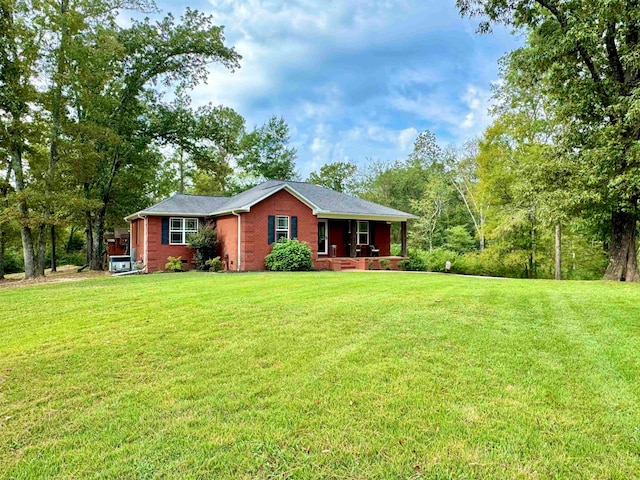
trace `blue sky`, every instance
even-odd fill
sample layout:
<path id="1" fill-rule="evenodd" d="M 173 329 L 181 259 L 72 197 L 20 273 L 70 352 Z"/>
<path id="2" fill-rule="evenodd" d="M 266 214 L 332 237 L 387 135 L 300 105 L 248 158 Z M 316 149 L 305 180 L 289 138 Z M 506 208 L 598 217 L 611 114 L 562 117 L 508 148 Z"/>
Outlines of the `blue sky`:
<path id="1" fill-rule="evenodd" d="M 190 7 L 213 15 L 219 24 L 224 25 L 228 45 L 234 45 L 243 58 L 240 69 L 232 73 L 216 66 L 212 66 L 209 81 L 192 92 L 195 105 L 211 102 L 232 107 L 246 118 L 248 128 L 264 123 L 272 115 L 283 116 L 290 126 L 292 142 L 298 151 L 298 169 L 304 178 L 325 163 L 348 160 L 362 166 L 369 160 L 390 160 L 407 157 L 417 133 L 427 129 L 435 133 L 441 144 L 460 143 L 478 136 L 491 121 L 486 110 L 490 104 L 491 84 L 498 79 L 498 59 L 521 42 L 501 28 L 488 35 L 475 34 L 477 19 L 462 19 L 455 7 L 455 0 L 366 0 L 333 1 L 301 0 L 199 0 L 188 3 Z M 159 8 L 180 15 L 182 6 L 160 1 Z"/>

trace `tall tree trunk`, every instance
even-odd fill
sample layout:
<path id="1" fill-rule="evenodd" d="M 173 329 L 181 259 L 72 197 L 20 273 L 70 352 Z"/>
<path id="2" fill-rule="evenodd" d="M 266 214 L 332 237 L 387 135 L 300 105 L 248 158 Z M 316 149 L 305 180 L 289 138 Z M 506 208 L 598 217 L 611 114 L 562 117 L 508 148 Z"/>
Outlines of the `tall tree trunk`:
<path id="1" fill-rule="evenodd" d="M 562 276 L 561 263 L 561 225 L 557 224 L 555 228 L 555 280 L 561 280 Z"/>
<path id="2" fill-rule="evenodd" d="M 179 164 L 179 194 L 184 194 L 184 168 L 183 155 L 183 151 L 181 147 L 180 149 Z"/>
<path id="3" fill-rule="evenodd" d="M 55 226 L 51 224 L 51 271 L 52 273 L 57 271 L 56 245 L 56 235 Z"/>
<path id="4" fill-rule="evenodd" d="M 604 279 L 608 280 L 634 282 L 640 281 L 640 275 L 638 271 L 636 252 L 636 239 L 637 213 L 635 207 L 632 212 L 613 211 L 611 219 L 611 240 L 609 246 L 609 263 L 605 272 Z"/>
<path id="5" fill-rule="evenodd" d="M 24 193 L 24 174 L 22 162 L 22 151 L 19 145 L 13 144 L 11 148 L 12 169 L 14 173 L 15 181 L 15 188 L 16 192 L 19 196 L 18 202 L 18 208 L 20 216 L 21 232 L 21 237 L 23 249 L 24 267 L 24 278 L 28 279 L 36 277 L 37 273 L 35 266 L 35 253 L 31 228 L 29 224 L 29 212 L 26 200 L 22 194 Z"/>
<path id="6" fill-rule="evenodd" d="M 5 262 L 6 242 L 6 232 L 2 229 L 0 229 L 0 279 L 4 279 L 5 273 Z"/>
<path id="7" fill-rule="evenodd" d="M 5 274 L 5 255 L 6 249 L 7 233 L 5 229 L 5 225 L 0 224 L 0 279 L 3 279 Z M 6 171 L 4 183 L 0 185 L 0 195 L 2 199 L 2 207 L 5 208 L 9 207 L 7 197 L 10 188 L 11 170 L 10 165 Z"/>
<path id="8" fill-rule="evenodd" d="M 85 212 L 86 216 L 86 223 L 85 232 L 86 242 L 85 240 L 86 248 L 86 264 L 90 265 L 93 254 L 93 224 L 91 212 Z"/>
<path id="9" fill-rule="evenodd" d="M 35 266 L 36 271 L 36 275 L 40 276 L 44 276 L 45 272 L 46 249 L 47 241 L 47 235 L 48 229 L 45 224 L 40 224 L 38 228 L 38 247 Z"/>
<path id="10" fill-rule="evenodd" d="M 71 253 L 72 244 L 74 235 L 76 231 L 76 227 L 75 226 L 71 226 L 70 231 L 69 238 L 65 247 L 65 253 L 69 254 L 70 253 Z"/>
<path id="11" fill-rule="evenodd" d="M 66 60 L 65 50 L 67 46 L 68 38 L 68 31 L 66 15 L 68 10 L 68 0 L 60 0 L 60 17 L 61 21 L 60 42 L 55 56 L 56 66 L 56 74 L 54 77 L 54 83 L 52 101 L 52 122 L 50 144 L 49 169 L 46 184 L 46 195 L 47 201 L 45 217 L 52 222 L 54 212 L 52 202 L 53 182 L 54 184 L 56 166 L 59 160 L 59 141 L 61 134 L 61 128 L 62 106 L 63 101 L 62 94 L 62 85 L 65 72 L 65 64 Z M 51 264 L 52 272 L 56 272 L 56 259 L 55 226 L 51 223 L 50 229 L 51 237 Z M 44 268 L 44 258 L 42 258 L 42 264 Z M 41 246 L 41 252 L 46 246 Z M 46 234 L 40 238 L 46 238 Z"/>
<path id="12" fill-rule="evenodd" d="M 92 242 L 91 255 L 89 259 L 89 268 L 92 270 L 103 270 L 103 243 L 106 213 L 106 206 L 104 206 L 96 213 L 92 227 Z"/>

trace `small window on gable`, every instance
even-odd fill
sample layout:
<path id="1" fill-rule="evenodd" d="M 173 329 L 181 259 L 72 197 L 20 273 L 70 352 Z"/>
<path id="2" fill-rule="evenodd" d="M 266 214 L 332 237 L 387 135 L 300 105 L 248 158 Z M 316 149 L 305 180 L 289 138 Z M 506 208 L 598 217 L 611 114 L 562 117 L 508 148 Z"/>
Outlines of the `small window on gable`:
<path id="1" fill-rule="evenodd" d="M 170 219 L 169 243 L 173 245 L 186 245 L 189 234 L 198 232 L 198 218 L 174 218 L 176 217 Z"/>
<path id="2" fill-rule="evenodd" d="M 369 221 L 358 221 L 357 236 L 357 244 L 362 245 L 369 245 Z"/>
<path id="3" fill-rule="evenodd" d="M 276 216 L 275 235 L 275 241 L 277 242 L 283 238 L 289 238 L 289 216 Z"/>

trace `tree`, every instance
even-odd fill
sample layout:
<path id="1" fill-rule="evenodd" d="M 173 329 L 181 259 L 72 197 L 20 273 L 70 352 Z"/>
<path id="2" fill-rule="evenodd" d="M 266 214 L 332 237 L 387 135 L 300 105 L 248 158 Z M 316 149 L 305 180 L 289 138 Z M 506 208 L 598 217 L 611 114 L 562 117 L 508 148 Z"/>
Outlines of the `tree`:
<path id="1" fill-rule="evenodd" d="M 604 278 L 614 280 L 640 281 L 636 255 L 636 233 L 640 192 L 640 171 L 635 167 L 640 153 L 640 135 L 637 99 L 640 93 L 640 10 L 637 0 L 616 0 L 604 3 L 596 0 L 580 2 L 560 2 L 553 0 L 517 0 L 510 2 L 499 0 L 457 0 L 457 4 L 464 15 L 484 15 L 489 20 L 481 22 L 480 31 L 488 32 L 492 22 L 505 24 L 528 32 L 527 44 L 510 55 L 510 61 L 529 77 L 539 77 L 545 88 L 545 94 L 554 110 L 554 119 L 561 127 L 556 154 L 576 165 L 575 178 L 581 187 L 580 200 L 582 208 L 596 215 L 606 211 L 609 216 L 609 261 Z"/>
<path id="2" fill-rule="evenodd" d="M 449 177 L 452 185 L 460 196 L 470 217 L 479 240 L 479 246 L 481 252 L 485 247 L 485 236 L 486 214 L 488 207 L 486 199 L 479 190 L 478 186 L 477 169 L 477 144 L 474 142 L 469 142 L 465 147 L 465 153 L 450 166 Z"/>
<path id="3" fill-rule="evenodd" d="M 238 165 L 243 169 L 245 174 L 258 181 L 269 180 L 295 180 L 299 178 L 295 168 L 296 149 L 289 146 L 290 139 L 289 128 L 284 119 L 273 116 L 262 126 L 244 136 L 241 146 L 243 152 L 238 160 Z"/>
<path id="4" fill-rule="evenodd" d="M 425 187 L 425 191 L 421 197 L 411 202 L 412 212 L 416 214 L 419 218 L 414 221 L 413 227 L 409 235 L 410 240 L 419 247 L 433 250 L 436 231 L 440 225 L 441 218 L 451 196 L 451 186 L 444 176 L 445 175 L 437 176 L 433 175 Z"/>
<path id="5" fill-rule="evenodd" d="M 239 56 L 233 49 L 225 46 L 222 27 L 213 25 L 212 18 L 188 9 L 178 24 L 171 15 L 156 23 L 146 20 L 134 23 L 127 29 L 118 29 L 112 17 L 107 27 L 88 33 L 87 44 L 92 48 L 85 52 L 85 58 L 77 62 L 74 108 L 78 120 L 72 131 L 79 141 L 76 168 L 77 186 L 84 194 L 88 261 L 90 269 L 102 269 L 103 236 L 108 212 L 115 202 L 117 192 L 123 192 L 131 185 L 140 186 L 140 181 L 157 167 L 160 158 L 151 147 L 154 140 L 163 136 L 150 120 L 158 116 L 155 108 L 159 103 L 154 85 L 160 82 L 186 88 L 194 85 L 205 78 L 209 63 L 216 62 L 230 69 L 237 68 Z"/>
<path id="6" fill-rule="evenodd" d="M 357 171 L 357 167 L 353 163 L 347 162 L 336 162 L 334 163 L 326 164 L 321 167 L 318 173 L 312 172 L 308 177 L 307 181 L 314 184 L 320 185 L 333 190 L 341 192 L 349 192 L 353 191 L 355 183 L 355 175 Z"/>
<path id="7" fill-rule="evenodd" d="M 30 210 L 30 203 L 27 174 L 32 170 L 25 167 L 25 156 L 30 154 L 32 141 L 38 134 L 37 115 L 32 108 L 37 99 L 37 92 L 33 85 L 36 74 L 37 63 L 40 58 L 39 39 L 32 22 L 25 20 L 34 7 L 27 1 L 0 0 L 0 141 L 2 149 L 10 159 L 9 167 L 13 174 L 15 194 L 15 216 L 19 223 L 24 257 L 25 278 L 32 278 L 43 273 L 43 266 L 36 265 L 33 230 L 34 220 Z"/>

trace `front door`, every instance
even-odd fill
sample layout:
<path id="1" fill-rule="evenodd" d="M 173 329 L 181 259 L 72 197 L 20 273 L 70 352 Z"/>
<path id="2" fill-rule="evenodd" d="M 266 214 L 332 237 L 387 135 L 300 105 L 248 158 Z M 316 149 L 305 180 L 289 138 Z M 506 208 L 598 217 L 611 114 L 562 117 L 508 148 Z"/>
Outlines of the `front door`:
<path id="1" fill-rule="evenodd" d="M 328 220 L 320 220 L 318 223 L 318 254 L 328 254 Z"/>

